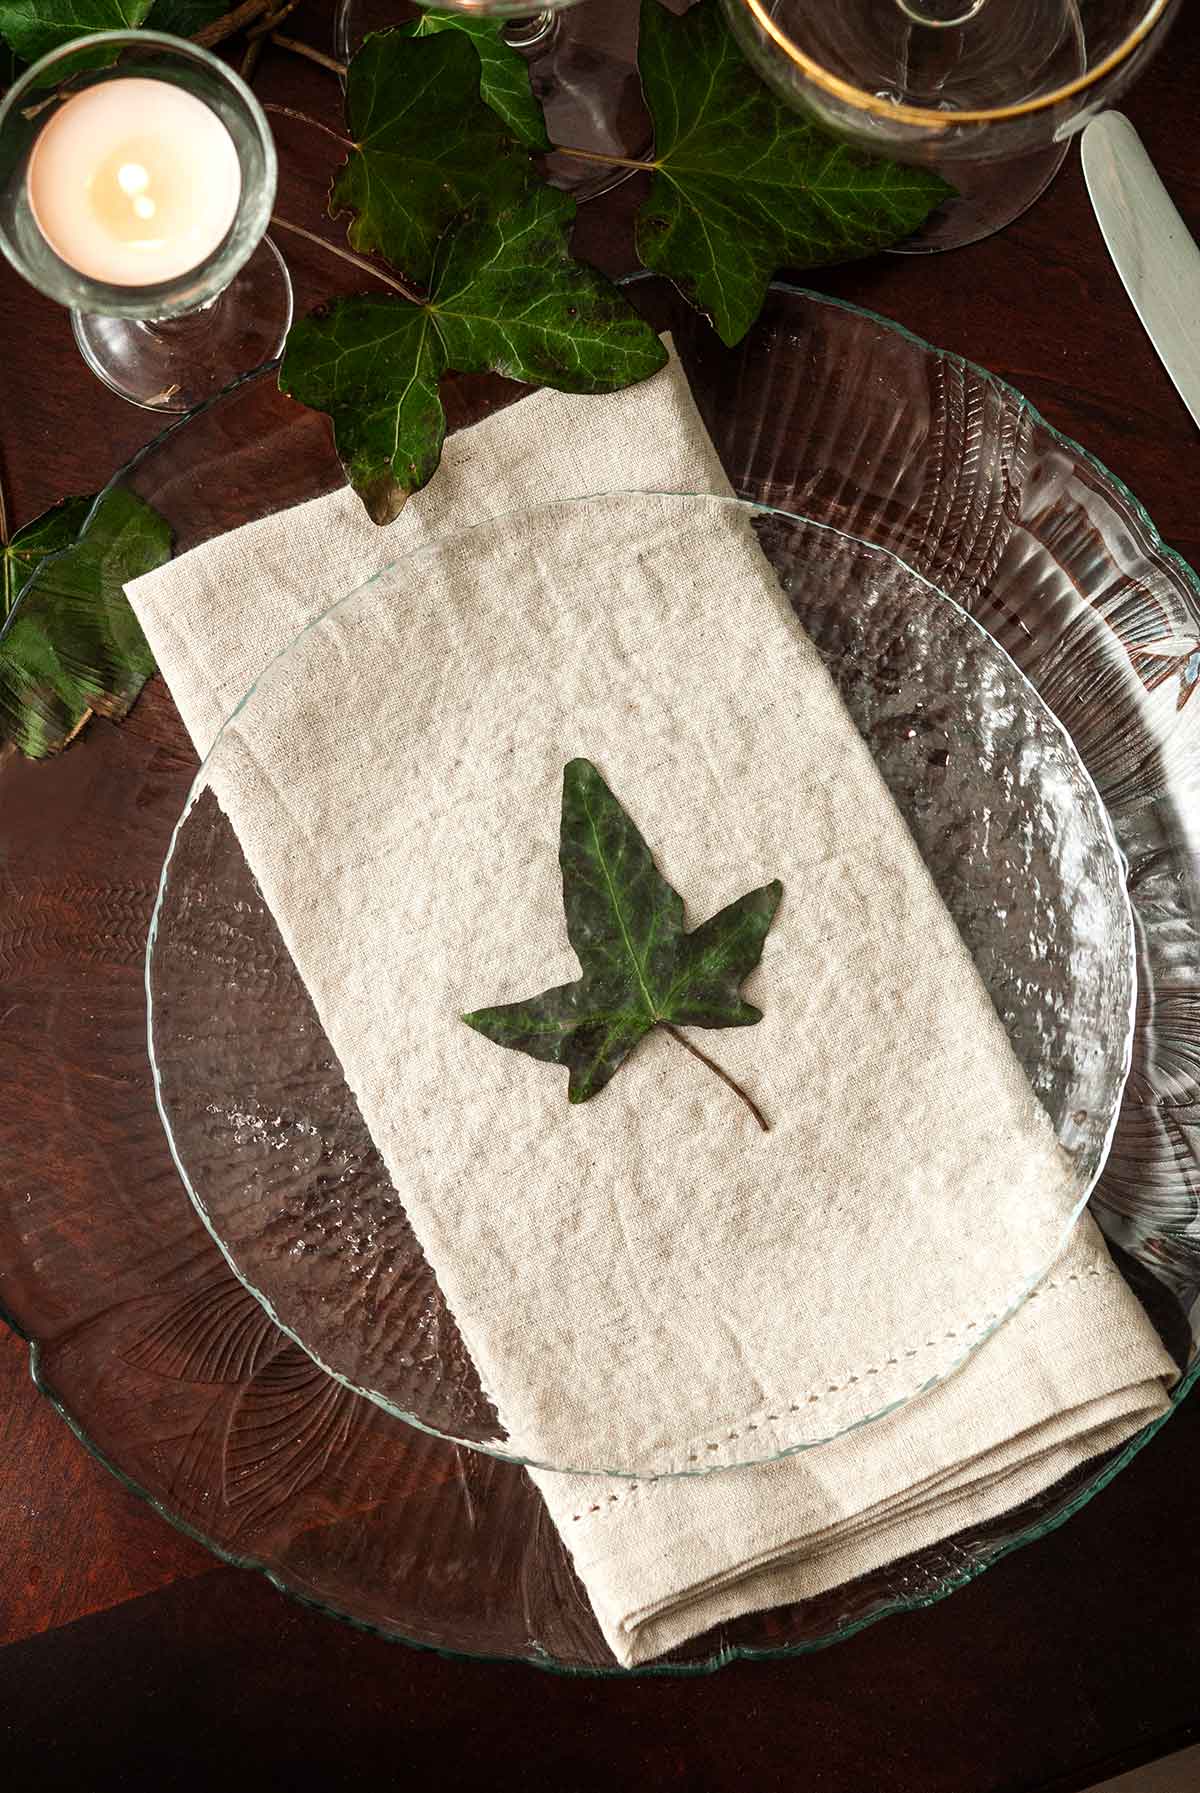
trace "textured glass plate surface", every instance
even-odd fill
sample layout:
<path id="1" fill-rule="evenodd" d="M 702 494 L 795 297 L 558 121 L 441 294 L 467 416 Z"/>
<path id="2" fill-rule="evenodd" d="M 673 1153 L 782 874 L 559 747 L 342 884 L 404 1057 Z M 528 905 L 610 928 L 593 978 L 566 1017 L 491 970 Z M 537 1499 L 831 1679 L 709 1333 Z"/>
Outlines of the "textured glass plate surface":
<path id="1" fill-rule="evenodd" d="M 403 1115 L 391 1179 L 218 799 L 240 785 L 251 742 L 313 738 L 312 692 L 326 693 L 316 776 L 290 775 L 283 827 L 291 839 L 322 838 L 329 867 L 361 863 L 365 837 L 381 879 L 413 854 L 410 812 L 427 804 L 424 751 L 405 742 L 412 692 L 371 673 L 409 650 L 393 626 L 431 589 L 455 592 L 459 563 L 523 612 L 538 612 L 542 582 L 573 615 L 591 610 L 597 579 L 633 591 L 645 545 L 664 529 L 680 540 L 754 535 L 850 708 L 952 914 L 1071 1165 L 1062 1204 L 1020 1205 L 1001 1226 L 994 1278 L 968 1314 L 919 1303 L 904 1278 L 894 1294 L 897 1367 L 866 1383 L 867 1397 L 832 1423 L 821 1404 L 767 1402 L 772 1428 L 748 1429 L 721 1453 L 722 1468 L 807 1448 L 887 1411 L 956 1369 L 1048 1272 L 1102 1168 L 1128 1070 L 1135 995 L 1133 932 L 1121 859 L 1102 803 L 1069 738 L 993 636 L 892 554 L 820 524 L 717 497 L 606 494 L 479 525 L 411 553 L 335 604 L 264 672 L 217 739 L 194 785 L 166 862 L 147 955 L 150 1043 L 165 1125 L 187 1189 L 233 1267 L 291 1337 L 348 1386 L 435 1433 L 526 1464 L 640 1476 L 706 1472 L 693 1437 L 727 1436 L 719 1376 L 750 1315 L 720 1274 L 687 1309 L 694 1363 L 677 1400 L 689 1423 L 661 1444 L 659 1405 L 645 1386 L 633 1411 L 613 1413 L 612 1389 L 628 1384 L 626 1328 L 592 1347 L 586 1381 L 569 1328 L 561 1340 L 535 1280 L 504 1276 L 503 1304 L 519 1336 L 542 1337 L 548 1362 L 572 1363 L 572 1420 L 559 1442 L 501 1427 L 399 1194 L 430 1157 L 423 1122 L 453 1074 L 399 1058 L 381 1120 Z M 367 981 L 394 1034 L 429 1046 L 429 1063 L 497 1050 L 462 1033 L 452 995 L 411 1016 L 411 979 L 449 977 L 433 940 L 406 976 L 377 966 Z M 641 1288 L 646 1322 L 676 1295 L 679 1233 L 693 1225 L 688 1167 L 672 1162 L 676 1186 L 648 1187 L 642 1207 L 663 1217 L 638 1240 L 638 1257 L 669 1266 L 663 1289 Z M 481 1171 L 475 1143 L 457 1164 L 447 1143 L 421 1199 L 427 1208 L 490 1206 L 503 1159 Z M 812 1254 L 812 1279 L 839 1239 L 821 1245 L 820 1198 L 795 1192 L 806 1242 L 781 1237 L 761 1275 L 786 1289 Z M 418 851 L 451 856 L 481 823 L 476 767 L 450 792 L 445 845 L 432 818 Z M 895 1127 L 878 1167 L 873 1206 L 920 1179 L 923 1144 Z M 779 1389 L 808 1386 L 807 1335 L 784 1303 L 771 1321 L 797 1354 L 773 1363 Z M 590 1275 L 586 1255 L 576 1261 L 573 1308 L 603 1311 L 610 1284 Z M 861 1361 L 854 1321 L 867 1286 L 830 1294 L 845 1312 L 847 1363 Z M 767 1145 L 739 1159 L 738 1178 L 788 1176 Z M 513 563 L 513 541 L 570 541 L 569 555 Z M 657 728 L 653 689 L 629 672 L 641 730 Z M 586 1123 L 603 1131 L 603 1109 L 631 1126 L 615 1090 L 598 1096 Z M 687 738 L 676 742 L 680 826 L 687 818 Z M 900 1341 L 944 1338 L 948 1326 L 959 1337 L 934 1354 L 903 1353 Z M 823 1103 L 850 1105 L 833 1066 L 819 1075 Z M 565 1094 L 564 1071 L 539 1065 L 525 1080 L 561 1085 L 547 1118 Z M 718 1032 L 691 1035 L 722 1063 L 734 1043 Z M 1013 1178 L 996 1164 L 991 1201 L 1002 1215 Z M 520 738 L 556 738 L 552 714 L 527 721 Z M 343 897 L 324 885 L 322 903 L 346 900 L 355 913 L 375 875 Z M 872 989 L 844 987 L 839 1000 L 871 1014 Z M 358 705 L 345 692 L 372 690 L 369 748 Z M 945 1241 L 908 1242 L 914 1266 Z M 410 895 L 419 914 L 437 913 L 424 885 Z M 362 1054 L 362 1024 L 350 1017 L 344 1037 Z M 766 851 L 771 867 L 786 868 L 788 841 Z M 470 703 L 499 704 L 489 686 L 474 686 Z M 326 767 L 349 800 L 329 804 Z M 799 801 L 789 827 L 802 840 L 807 818 Z M 479 964 L 480 989 L 496 981 L 497 966 Z M 563 740 L 587 740 L 572 712 Z M 503 782 L 513 761 L 501 752 L 492 776 Z M 454 715 L 438 711 L 437 728 L 457 733 Z M 639 729 L 617 736 L 636 756 Z M 792 727 L 804 736 L 799 685 Z M 771 1007 L 769 974 L 755 998 Z"/>
<path id="2" fill-rule="evenodd" d="M 35 1005 L 54 1072 L 21 1140 L 24 1176 L 0 1179 L 0 1302 L 30 1341 L 38 1384 L 95 1452 L 164 1514 L 229 1561 L 258 1567 L 289 1593 L 383 1634 L 429 1647 L 580 1671 L 613 1668 L 563 1547 L 522 1469 L 409 1429 L 335 1383 L 275 1327 L 225 1263 L 182 1190 L 162 1134 L 145 1054 L 144 945 L 163 855 L 196 767 L 182 745 L 146 747 L 137 712 L 115 736 L 105 782 L 84 786 L 61 849 L 44 836 L 47 767 L 0 769 L 9 860 L 0 874 L 0 946 L 8 999 Z M 779 287 L 747 342 L 731 353 L 664 286 L 646 281 L 638 301 L 660 327 L 671 327 L 734 488 L 751 498 L 815 517 L 892 550 L 970 610 L 1002 642 L 1068 729 L 1100 790 L 1126 858 L 1138 939 L 1139 1001 L 1133 1064 L 1110 1157 L 1090 1205 L 1144 1303 L 1193 1384 L 1200 1317 L 1200 882 L 1196 846 L 1200 582 L 1166 547 L 1129 491 L 1000 381 L 869 314 Z M 180 552 L 238 524 L 332 489 L 341 481 L 324 421 L 281 400 L 269 378 L 248 385 L 159 441 L 122 480 L 170 517 Z M 1030 1504 L 812 1602 L 738 1620 L 656 1665 L 657 1672 L 703 1671 L 737 1658 L 811 1650 L 892 1612 L 928 1604 L 1063 1521 L 1129 1461 L 1149 1433 Z M 511 388 L 470 380 L 452 390 L 457 424 L 515 396 Z M 100 1080 L 88 1071 L 99 1024 L 114 1073 Z"/>

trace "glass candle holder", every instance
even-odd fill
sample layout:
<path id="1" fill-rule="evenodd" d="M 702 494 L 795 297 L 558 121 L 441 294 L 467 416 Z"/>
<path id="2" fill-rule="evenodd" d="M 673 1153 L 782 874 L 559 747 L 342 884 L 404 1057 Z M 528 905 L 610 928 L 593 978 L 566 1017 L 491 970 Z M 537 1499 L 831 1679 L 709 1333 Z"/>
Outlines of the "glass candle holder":
<path id="1" fill-rule="evenodd" d="M 117 394 L 148 409 L 184 412 L 279 354 L 292 319 L 292 293 L 286 265 L 266 234 L 277 184 L 275 145 L 262 109 L 245 83 L 220 60 L 186 40 L 148 31 L 99 33 L 75 40 L 36 62 L 0 101 L 0 250 L 28 283 L 70 309 L 77 344 L 91 369 Z"/>

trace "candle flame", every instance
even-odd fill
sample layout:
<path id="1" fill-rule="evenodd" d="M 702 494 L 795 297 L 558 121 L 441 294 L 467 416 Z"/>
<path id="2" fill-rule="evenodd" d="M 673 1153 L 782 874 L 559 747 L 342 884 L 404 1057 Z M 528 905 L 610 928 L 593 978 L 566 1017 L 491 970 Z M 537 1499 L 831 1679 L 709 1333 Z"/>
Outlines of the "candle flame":
<path id="1" fill-rule="evenodd" d="M 135 162 L 130 162 L 121 165 L 117 171 L 117 182 L 123 192 L 130 197 L 142 194 L 150 183 L 150 175 L 145 167 Z"/>

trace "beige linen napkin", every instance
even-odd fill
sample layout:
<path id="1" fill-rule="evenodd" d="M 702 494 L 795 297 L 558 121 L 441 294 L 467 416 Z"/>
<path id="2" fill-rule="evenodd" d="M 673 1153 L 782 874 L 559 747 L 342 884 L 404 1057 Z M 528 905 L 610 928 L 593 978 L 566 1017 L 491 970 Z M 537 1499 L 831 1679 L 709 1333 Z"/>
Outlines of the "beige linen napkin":
<path id="1" fill-rule="evenodd" d="M 346 492 L 223 537 L 129 588 L 136 610 L 201 752 L 272 652 L 379 564 L 487 516 L 505 518 L 400 564 L 299 643 L 226 733 L 213 779 L 514 1446 L 536 1463 L 671 1472 L 757 1459 L 806 1439 L 834 1438 L 779 1464 L 636 1481 L 535 1472 L 618 1660 L 641 1662 L 724 1617 L 820 1591 L 1024 1499 L 1162 1412 L 1171 1364 L 1088 1220 L 1077 1227 L 1037 1295 L 955 1375 L 908 1405 L 850 1432 L 944 1371 L 1062 1245 L 1071 1204 L 1071 1172 L 890 797 L 741 515 L 712 499 L 686 510 L 668 497 L 556 504 L 563 495 L 615 489 L 728 490 L 676 362 L 653 382 L 607 399 L 538 394 L 451 440 L 438 478 L 382 536 Z M 574 979 L 556 864 L 562 766 L 579 753 L 597 761 L 698 921 L 756 884 L 781 877 L 785 900 L 747 994 L 766 1010 L 759 1026 L 710 1036 L 774 1123 L 764 1137 L 723 1088 L 664 1035 L 650 1038 L 597 1101 L 570 1109 L 562 1072 L 484 1042 L 458 1016 Z"/>

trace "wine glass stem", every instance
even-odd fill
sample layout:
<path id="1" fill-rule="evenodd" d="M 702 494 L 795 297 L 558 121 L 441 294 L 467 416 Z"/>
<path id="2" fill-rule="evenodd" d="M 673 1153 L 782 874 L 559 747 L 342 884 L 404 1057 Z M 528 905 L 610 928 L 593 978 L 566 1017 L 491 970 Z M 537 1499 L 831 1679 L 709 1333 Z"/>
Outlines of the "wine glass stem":
<path id="1" fill-rule="evenodd" d="M 909 18 L 920 24 L 943 28 L 963 25 L 977 17 L 987 0 L 896 0 L 899 10 Z"/>
<path id="2" fill-rule="evenodd" d="M 559 21 L 555 12 L 547 10 L 530 16 L 510 20 L 504 27 L 503 34 L 505 41 L 513 48 L 522 52 L 543 48 L 552 37 Z"/>

